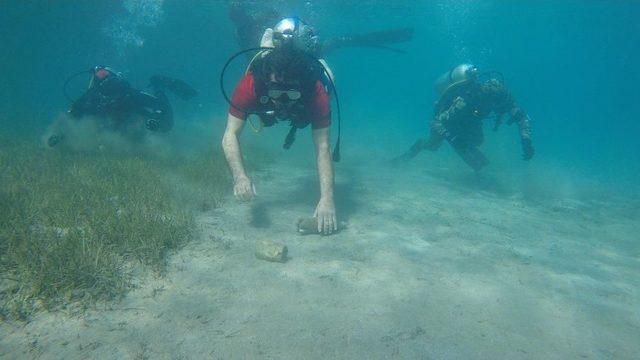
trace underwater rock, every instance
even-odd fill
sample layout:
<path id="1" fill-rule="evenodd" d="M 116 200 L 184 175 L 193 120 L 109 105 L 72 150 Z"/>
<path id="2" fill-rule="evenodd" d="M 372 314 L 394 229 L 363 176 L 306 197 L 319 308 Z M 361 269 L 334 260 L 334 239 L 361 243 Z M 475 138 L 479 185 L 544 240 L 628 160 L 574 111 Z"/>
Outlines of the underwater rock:
<path id="1" fill-rule="evenodd" d="M 288 250 L 286 246 L 282 244 L 270 241 L 265 240 L 261 240 L 256 243 L 256 249 L 255 254 L 256 258 L 263 260 L 274 262 L 279 262 L 283 263 L 287 261 L 287 254 Z"/>
<path id="2" fill-rule="evenodd" d="M 315 234 L 319 234 L 317 227 L 318 225 L 317 218 L 313 217 L 307 218 L 300 218 L 297 222 L 297 227 L 298 233 L 302 235 Z M 338 230 L 333 232 L 334 234 L 346 228 L 346 223 L 340 221 L 338 225 Z"/>

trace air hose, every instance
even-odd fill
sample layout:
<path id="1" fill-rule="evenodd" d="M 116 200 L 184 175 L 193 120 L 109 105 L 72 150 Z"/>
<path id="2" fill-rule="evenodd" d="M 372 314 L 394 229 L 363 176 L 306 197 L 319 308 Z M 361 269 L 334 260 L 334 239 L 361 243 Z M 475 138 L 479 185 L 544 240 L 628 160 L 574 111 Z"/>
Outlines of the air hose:
<path id="1" fill-rule="evenodd" d="M 68 90 L 68 86 L 70 82 L 79 76 L 85 74 L 89 74 L 93 72 L 92 68 L 91 70 L 86 70 L 75 73 L 68 77 L 65 82 L 63 86 L 63 93 L 66 98 L 72 103 L 76 101 L 69 95 Z"/>
<path id="2" fill-rule="evenodd" d="M 266 47 L 258 47 L 254 48 L 251 48 L 240 51 L 234 54 L 227 60 L 222 69 L 219 78 L 220 88 L 224 98 L 229 105 L 235 109 L 244 113 L 251 114 L 260 114 L 264 112 L 250 111 L 247 109 L 243 109 L 235 104 L 233 102 L 226 92 L 224 85 L 224 76 L 229 65 L 238 57 L 249 52 L 256 51 L 262 52 L 263 51 L 272 51 L 274 48 Z M 311 58 L 317 63 L 318 63 L 327 77 L 335 95 L 336 104 L 336 108 L 338 116 L 338 134 L 336 143 L 333 152 L 333 161 L 339 162 L 341 158 L 340 154 L 341 132 L 341 119 L 340 104 L 337 90 L 333 80 L 329 72 L 322 62 L 312 55 L 310 54 L 306 54 Z"/>

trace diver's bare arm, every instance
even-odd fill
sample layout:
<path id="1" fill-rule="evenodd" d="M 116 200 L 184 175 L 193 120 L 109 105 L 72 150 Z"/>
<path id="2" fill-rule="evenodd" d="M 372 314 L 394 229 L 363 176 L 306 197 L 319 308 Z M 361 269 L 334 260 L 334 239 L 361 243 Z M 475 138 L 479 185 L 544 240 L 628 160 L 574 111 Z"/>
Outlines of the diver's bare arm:
<path id="1" fill-rule="evenodd" d="M 222 141 L 222 145 L 226 160 L 232 174 L 234 181 L 236 181 L 240 178 L 247 178 L 247 177 L 242 160 L 241 151 L 239 141 L 239 137 L 245 125 L 245 121 L 229 114 L 225 131 Z"/>
<path id="2" fill-rule="evenodd" d="M 531 128 L 529 116 L 522 109 L 517 106 L 515 106 L 511 109 L 510 114 L 511 116 L 510 123 L 517 122 L 518 124 L 524 160 L 529 160 L 533 157 L 535 153 L 535 149 L 532 143 L 531 132 Z"/>
<path id="3" fill-rule="evenodd" d="M 329 201 L 333 203 L 334 174 L 330 151 L 329 136 L 329 131 L 328 127 L 323 129 L 314 129 L 312 133 L 316 151 L 318 173 L 320 185 L 321 200 Z"/>
<path id="4" fill-rule="evenodd" d="M 330 234 L 338 229 L 338 225 L 333 194 L 334 180 L 333 166 L 330 152 L 329 137 L 329 128 L 317 129 L 312 131 L 313 139 L 315 144 L 321 196 L 315 211 L 315 215 L 317 219 L 318 231 L 326 234 Z"/>

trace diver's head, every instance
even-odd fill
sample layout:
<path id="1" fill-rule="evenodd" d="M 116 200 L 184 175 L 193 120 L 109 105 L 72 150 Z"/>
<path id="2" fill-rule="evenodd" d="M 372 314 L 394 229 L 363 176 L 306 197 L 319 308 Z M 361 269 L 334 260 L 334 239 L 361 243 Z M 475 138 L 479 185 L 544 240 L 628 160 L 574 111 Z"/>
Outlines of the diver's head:
<path id="1" fill-rule="evenodd" d="M 272 105 L 278 118 L 286 119 L 293 109 L 299 106 L 300 102 L 304 100 L 305 94 L 309 94 L 309 84 L 312 83 L 312 74 L 309 63 L 308 56 L 299 51 L 284 51 L 281 49 L 277 48 L 268 54 L 265 60 L 264 76 L 265 92 L 260 99 L 260 103 Z"/>
<path id="2" fill-rule="evenodd" d="M 110 67 L 102 66 L 95 66 L 93 70 L 94 83 L 95 82 L 100 82 L 116 74 Z"/>
<path id="3" fill-rule="evenodd" d="M 288 48 L 309 52 L 313 52 L 317 49 L 318 40 L 314 33 L 313 28 L 297 17 L 288 17 L 290 18 L 285 18 L 278 22 L 273 29 L 273 42 L 275 47 Z"/>
<path id="4" fill-rule="evenodd" d="M 481 85 L 481 89 L 485 92 L 490 93 L 496 93 L 505 92 L 506 88 L 502 82 L 497 79 L 493 78 L 490 78 L 485 81 L 483 81 Z"/>
<path id="5" fill-rule="evenodd" d="M 498 106 L 507 102 L 509 98 L 509 92 L 504 84 L 499 80 L 495 78 L 490 78 L 480 83 L 480 90 L 486 99 L 491 102 L 494 106 Z"/>
<path id="6" fill-rule="evenodd" d="M 317 69 L 315 65 L 315 59 L 303 51 L 287 49 L 277 48 L 268 53 L 264 60 L 264 66 L 263 71 L 265 80 L 268 84 L 272 83 L 283 84 L 286 86 L 294 85 L 304 93 L 314 82 L 317 77 Z"/>

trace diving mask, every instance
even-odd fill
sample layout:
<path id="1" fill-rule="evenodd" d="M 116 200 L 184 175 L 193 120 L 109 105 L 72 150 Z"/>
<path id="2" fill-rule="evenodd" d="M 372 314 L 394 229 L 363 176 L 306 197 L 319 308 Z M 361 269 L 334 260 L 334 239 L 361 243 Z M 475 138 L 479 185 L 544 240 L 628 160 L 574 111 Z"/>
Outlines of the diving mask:
<path id="1" fill-rule="evenodd" d="M 268 97 L 274 100 L 279 100 L 283 97 L 285 97 L 289 100 L 294 101 L 299 100 L 302 96 L 301 92 L 299 90 L 293 89 L 284 90 L 282 89 L 270 89 L 267 93 Z"/>

